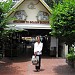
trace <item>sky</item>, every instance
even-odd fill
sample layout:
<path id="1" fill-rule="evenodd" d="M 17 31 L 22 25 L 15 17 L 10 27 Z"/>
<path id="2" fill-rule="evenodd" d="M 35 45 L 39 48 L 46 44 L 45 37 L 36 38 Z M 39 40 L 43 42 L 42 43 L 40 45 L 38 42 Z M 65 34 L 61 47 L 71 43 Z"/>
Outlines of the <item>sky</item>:
<path id="1" fill-rule="evenodd" d="M 5 0 L 0 0 L 0 2 L 3 1 L 7 1 Z"/>

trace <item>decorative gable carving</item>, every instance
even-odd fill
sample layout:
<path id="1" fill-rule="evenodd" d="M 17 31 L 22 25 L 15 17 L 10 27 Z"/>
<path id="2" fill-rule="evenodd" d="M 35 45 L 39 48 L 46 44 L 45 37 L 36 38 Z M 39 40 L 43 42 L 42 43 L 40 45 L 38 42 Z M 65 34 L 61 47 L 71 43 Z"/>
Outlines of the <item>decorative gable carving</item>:
<path id="1" fill-rule="evenodd" d="M 39 0 L 34 0 L 32 1 L 28 4 L 28 8 L 31 9 L 36 9 L 35 6 L 35 5 L 39 4 Z"/>
<path id="2" fill-rule="evenodd" d="M 16 11 L 14 15 L 17 20 L 26 20 L 27 19 L 27 15 L 25 11 L 23 10 L 18 10 L 20 11 Z"/>
<path id="3" fill-rule="evenodd" d="M 38 21 L 48 21 L 49 19 L 49 14 L 48 13 L 43 11 L 39 11 L 37 15 L 38 16 L 36 16 Z"/>

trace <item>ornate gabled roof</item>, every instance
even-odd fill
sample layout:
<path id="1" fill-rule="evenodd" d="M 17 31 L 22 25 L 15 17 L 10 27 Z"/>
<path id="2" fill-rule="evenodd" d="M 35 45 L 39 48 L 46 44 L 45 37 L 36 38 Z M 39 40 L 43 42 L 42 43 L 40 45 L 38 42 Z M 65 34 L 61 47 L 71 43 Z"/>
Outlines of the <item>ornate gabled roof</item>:
<path id="1" fill-rule="evenodd" d="M 7 15 L 8 16 L 10 16 L 15 10 L 16 9 L 26 0 L 21 0 L 19 1 L 12 7 L 10 11 Z M 39 0 L 44 7 L 51 13 L 51 9 L 46 3 L 44 0 Z"/>

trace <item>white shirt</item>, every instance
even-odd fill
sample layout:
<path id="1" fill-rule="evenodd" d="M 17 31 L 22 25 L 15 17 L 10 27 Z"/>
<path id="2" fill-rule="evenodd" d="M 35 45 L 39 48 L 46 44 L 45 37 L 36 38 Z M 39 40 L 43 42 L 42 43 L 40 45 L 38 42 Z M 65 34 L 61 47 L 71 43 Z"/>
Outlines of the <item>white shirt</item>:
<path id="1" fill-rule="evenodd" d="M 42 53 L 43 43 L 39 42 L 41 43 L 36 42 L 34 45 L 34 53 L 37 52 L 37 55 L 41 55 Z"/>

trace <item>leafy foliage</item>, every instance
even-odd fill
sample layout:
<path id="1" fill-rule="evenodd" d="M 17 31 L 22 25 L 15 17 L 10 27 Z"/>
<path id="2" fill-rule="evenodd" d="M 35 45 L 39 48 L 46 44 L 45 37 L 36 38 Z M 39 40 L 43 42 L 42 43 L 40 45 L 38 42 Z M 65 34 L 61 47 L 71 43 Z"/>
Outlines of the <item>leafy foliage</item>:
<path id="1" fill-rule="evenodd" d="M 58 3 L 63 1 L 61 0 L 45 0 L 45 1 L 49 6 L 53 8 L 54 3 L 55 4 L 59 4 Z"/>
<path id="2" fill-rule="evenodd" d="M 8 13 L 11 8 L 13 4 L 12 1 L 13 0 L 5 0 L 7 1 L 0 2 L 0 8 L 2 8 L 6 15 L 7 11 Z"/>
<path id="3" fill-rule="evenodd" d="M 66 43 L 69 44 L 73 44 L 75 40 L 75 0 L 63 0 L 63 2 L 61 3 L 55 4 L 53 9 L 52 10 L 52 15 L 50 19 L 52 30 L 51 34 L 59 38 L 63 38 Z"/>
<path id="4" fill-rule="evenodd" d="M 74 49 L 72 46 L 69 50 L 70 52 L 70 53 L 66 55 L 68 56 L 66 56 L 68 60 L 75 60 L 75 56 Z"/>
<path id="5" fill-rule="evenodd" d="M 10 9 L 11 9 L 12 5 L 12 0 L 6 0 L 8 1 L 0 2 L 0 38 L 4 36 L 2 35 L 6 35 L 4 34 L 8 32 L 9 31 L 4 29 L 7 28 L 7 26 L 8 22 L 12 19 L 11 18 L 6 16 Z"/>

